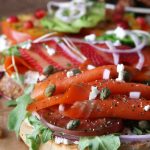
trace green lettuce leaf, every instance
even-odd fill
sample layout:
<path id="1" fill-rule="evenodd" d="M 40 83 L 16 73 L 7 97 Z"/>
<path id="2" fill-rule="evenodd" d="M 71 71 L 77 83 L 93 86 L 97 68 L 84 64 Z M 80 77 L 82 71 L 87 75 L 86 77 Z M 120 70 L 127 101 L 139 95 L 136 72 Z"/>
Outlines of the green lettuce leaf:
<path id="1" fill-rule="evenodd" d="M 23 95 L 16 99 L 16 103 L 17 105 L 10 113 L 8 117 L 8 129 L 11 131 L 15 131 L 17 135 L 18 135 L 22 121 L 24 120 L 28 112 L 27 113 L 26 108 L 31 102 L 30 94 L 34 86 L 32 85 L 28 87 L 25 91 Z"/>
<path id="2" fill-rule="evenodd" d="M 61 32 L 74 33 L 78 33 L 81 29 L 82 28 L 87 28 L 96 26 L 104 17 L 105 15 L 105 7 L 104 3 L 94 2 L 94 3 L 91 8 L 89 8 L 86 14 L 78 19 L 75 20 L 70 23 L 68 23 L 64 22 L 57 18 L 53 15 L 49 16 L 46 17 L 41 20 L 41 24 L 49 29 L 49 30 L 54 31 Z"/>
<path id="3" fill-rule="evenodd" d="M 36 117 L 31 115 L 32 116 L 30 116 L 27 118 L 29 122 L 33 127 L 33 131 L 32 134 L 30 134 L 26 135 L 26 142 L 28 143 L 29 147 L 30 150 L 38 150 L 41 143 L 45 143 L 50 140 L 52 139 L 52 131 L 48 128 L 43 125 Z"/>
<path id="4" fill-rule="evenodd" d="M 79 141 L 79 149 L 81 150 L 85 150 L 87 148 L 90 150 L 118 150 L 118 149 L 120 146 L 120 140 L 118 136 L 112 135 L 107 135 L 105 136 L 86 137 L 81 137 Z"/>

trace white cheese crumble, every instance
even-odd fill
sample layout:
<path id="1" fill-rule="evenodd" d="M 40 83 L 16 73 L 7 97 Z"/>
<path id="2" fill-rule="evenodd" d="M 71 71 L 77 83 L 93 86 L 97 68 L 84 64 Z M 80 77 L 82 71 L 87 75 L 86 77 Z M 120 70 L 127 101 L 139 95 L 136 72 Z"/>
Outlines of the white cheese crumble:
<path id="1" fill-rule="evenodd" d="M 63 112 L 65 108 L 66 107 L 62 104 L 60 104 L 58 108 L 59 112 Z"/>
<path id="2" fill-rule="evenodd" d="M 32 45 L 32 41 L 31 40 L 27 40 L 29 41 L 24 42 L 19 45 L 22 49 L 26 49 L 29 50 L 30 49 Z"/>
<path id="3" fill-rule="evenodd" d="M 150 105 L 146 105 L 144 108 L 145 111 L 149 111 L 150 109 Z"/>
<path id="4" fill-rule="evenodd" d="M 108 69 L 104 69 L 103 75 L 103 79 L 105 79 L 106 80 L 110 78 L 110 70 Z"/>
<path id="5" fill-rule="evenodd" d="M 24 76 L 25 80 L 24 81 L 25 84 L 33 84 L 37 83 L 37 82 L 39 78 L 39 72 L 33 71 L 27 71 Z"/>
<path id="6" fill-rule="evenodd" d="M 54 140 L 56 144 L 63 144 L 67 145 L 72 144 L 78 144 L 80 142 L 76 141 L 73 142 L 65 138 L 55 136 L 55 139 Z"/>
<path id="7" fill-rule="evenodd" d="M 117 66 L 118 78 L 116 78 L 116 81 L 123 81 L 123 80 L 124 76 L 123 78 L 124 74 L 124 65 L 122 64 L 118 64 Z"/>
<path id="8" fill-rule="evenodd" d="M 91 86 L 91 91 L 89 95 L 89 100 L 94 100 L 100 92 L 96 86 Z"/>
<path id="9" fill-rule="evenodd" d="M 67 71 L 67 72 L 66 74 L 69 79 L 71 77 L 74 76 L 74 72 L 72 71 Z"/>
<path id="10" fill-rule="evenodd" d="M 61 137 L 57 137 L 56 135 L 55 139 L 55 143 L 58 144 L 63 144 L 67 145 L 73 143 L 71 142 L 67 139 Z"/>
<path id="11" fill-rule="evenodd" d="M 121 39 L 125 38 L 126 34 L 127 35 L 126 31 L 122 28 L 118 26 L 115 30 L 111 31 L 107 31 L 106 34 L 115 34 L 116 36 L 117 37 Z"/>
<path id="12" fill-rule="evenodd" d="M 130 92 L 129 95 L 130 98 L 139 99 L 141 94 L 141 92 L 139 92 L 133 91 L 135 92 Z"/>
<path id="13" fill-rule="evenodd" d="M 38 79 L 40 80 L 38 81 L 42 81 L 47 78 L 46 77 L 46 76 L 42 74 L 43 75 L 40 75 Z"/>
<path id="14" fill-rule="evenodd" d="M 92 34 L 85 36 L 85 39 L 84 37 L 85 41 L 90 42 L 95 42 L 96 38 L 96 35 L 95 34 Z"/>
<path id="15" fill-rule="evenodd" d="M 9 41 L 8 43 L 7 37 L 5 35 L 1 35 L 0 38 L 0 52 L 2 52 L 4 50 L 8 49 L 10 46 L 11 45 Z"/>
<path id="16" fill-rule="evenodd" d="M 47 51 L 47 53 L 51 56 L 55 54 L 56 53 L 55 49 L 52 48 L 47 45 L 45 45 L 45 47 Z"/>
<path id="17" fill-rule="evenodd" d="M 96 68 L 96 67 L 92 65 L 88 65 L 87 68 L 87 70 L 91 70 Z"/>

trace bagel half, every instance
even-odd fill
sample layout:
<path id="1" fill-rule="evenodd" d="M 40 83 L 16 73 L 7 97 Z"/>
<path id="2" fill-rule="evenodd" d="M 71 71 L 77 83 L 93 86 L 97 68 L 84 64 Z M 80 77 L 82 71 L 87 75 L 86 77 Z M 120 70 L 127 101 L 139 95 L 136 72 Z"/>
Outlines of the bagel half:
<path id="1" fill-rule="evenodd" d="M 79 150 L 78 147 L 78 145 L 74 144 L 67 145 L 63 144 L 56 144 L 54 141 L 50 140 L 46 143 L 45 144 L 41 144 L 39 150 Z M 122 143 L 120 149 L 118 150 L 150 150 L 150 141 L 146 141 L 144 142 L 125 143 Z M 32 126 L 28 126 L 30 125 L 24 121 L 23 121 L 21 126 L 20 129 L 20 133 L 19 133 L 21 138 L 27 146 L 28 144 L 26 142 L 26 135 L 28 134 L 32 134 L 33 130 Z"/>

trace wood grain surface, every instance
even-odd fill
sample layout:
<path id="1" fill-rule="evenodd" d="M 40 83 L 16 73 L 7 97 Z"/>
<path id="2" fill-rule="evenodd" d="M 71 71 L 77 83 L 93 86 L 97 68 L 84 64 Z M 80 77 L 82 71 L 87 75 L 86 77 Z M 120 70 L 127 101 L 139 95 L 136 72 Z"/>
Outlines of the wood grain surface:
<path id="1" fill-rule="evenodd" d="M 31 12 L 37 9 L 38 8 L 46 8 L 47 1 L 48 2 L 51 0 L 0 0 L 0 15 L 1 17 L 4 16 L 14 15 L 19 13 L 30 12 Z"/>

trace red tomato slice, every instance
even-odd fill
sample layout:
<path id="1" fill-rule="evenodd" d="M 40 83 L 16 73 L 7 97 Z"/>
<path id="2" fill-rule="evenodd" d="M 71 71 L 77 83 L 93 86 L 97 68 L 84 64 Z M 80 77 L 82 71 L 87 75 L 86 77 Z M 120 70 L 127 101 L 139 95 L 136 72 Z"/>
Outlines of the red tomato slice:
<path id="1" fill-rule="evenodd" d="M 119 119 L 107 119 L 103 118 L 90 120 L 80 120 L 80 125 L 76 128 L 73 130 L 68 130 L 66 129 L 67 123 L 71 120 L 69 117 L 65 117 L 61 115 L 58 111 L 54 111 L 54 112 L 48 109 L 44 109 L 38 112 L 38 113 L 43 121 L 50 129 L 54 131 L 54 134 L 64 133 L 65 134 L 74 136 L 78 136 L 79 139 L 79 136 L 90 136 L 108 134 L 117 132 L 121 131 L 123 126 L 122 125 L 122 121 Z"/>

